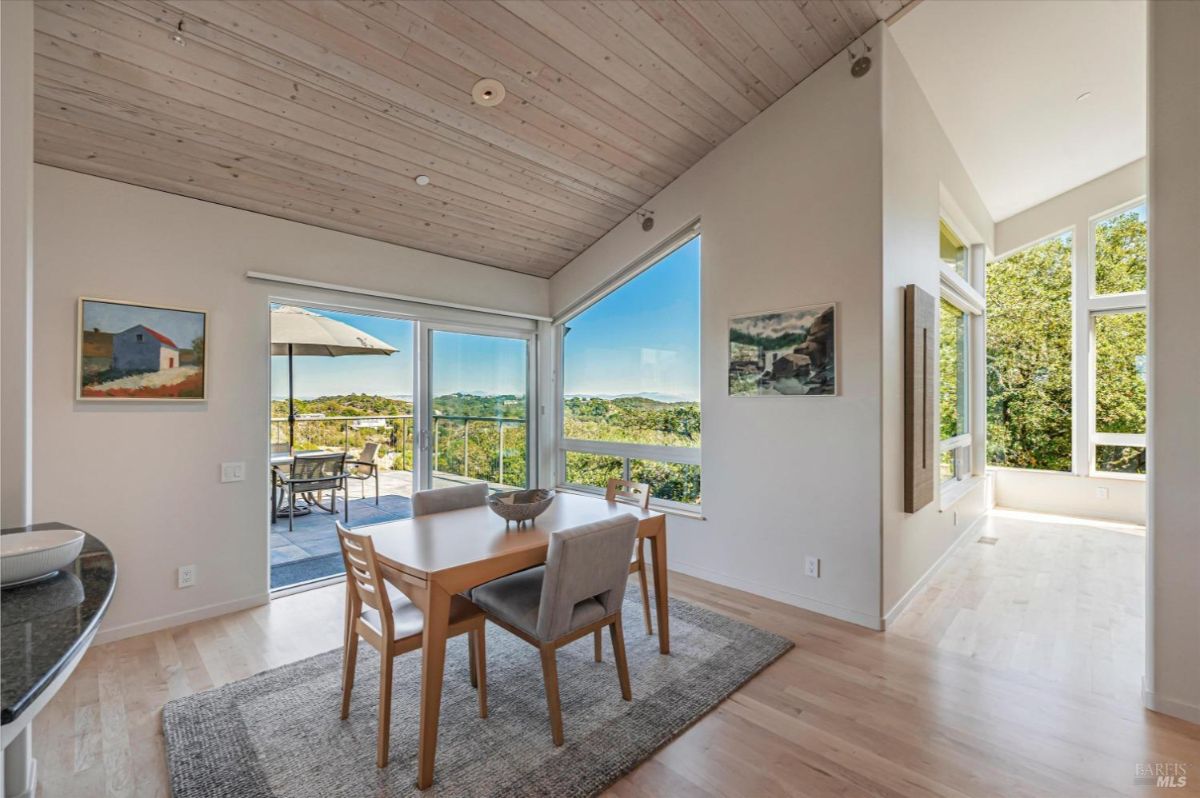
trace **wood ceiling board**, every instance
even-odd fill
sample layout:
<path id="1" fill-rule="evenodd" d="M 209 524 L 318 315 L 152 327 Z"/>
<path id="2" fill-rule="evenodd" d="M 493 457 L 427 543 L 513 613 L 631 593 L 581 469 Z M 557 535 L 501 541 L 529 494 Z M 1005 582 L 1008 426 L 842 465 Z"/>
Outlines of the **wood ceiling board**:
<path id="1" fill-rule="evenodd" d="M 52 165 L 539 276 L 553 274 L 868 27 L 903 8 L 906 0 L 571 0 L 360 1 L 356 0 L 37 0 L 35 20 L 35 160 Z M 485 75 L 504 82 L 507 100 L 492 109 L 473 104 L 470 88 Z M 420 173 L 432 179 L 423 189 L 412 181 Z"/>

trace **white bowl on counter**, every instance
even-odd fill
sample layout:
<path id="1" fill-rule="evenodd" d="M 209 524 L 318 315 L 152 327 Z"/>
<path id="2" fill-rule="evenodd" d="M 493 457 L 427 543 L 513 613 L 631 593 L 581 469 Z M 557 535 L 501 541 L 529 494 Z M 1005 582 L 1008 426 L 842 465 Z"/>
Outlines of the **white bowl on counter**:
<path id="1" fill-rule="evenodd" d="M 85 538 L 83 531 L 70 529 L 46 529 L 0 535 L 0 586 L 10 587 L 35 581 L 50 576 L 74 562 L 80 554 Z"/>

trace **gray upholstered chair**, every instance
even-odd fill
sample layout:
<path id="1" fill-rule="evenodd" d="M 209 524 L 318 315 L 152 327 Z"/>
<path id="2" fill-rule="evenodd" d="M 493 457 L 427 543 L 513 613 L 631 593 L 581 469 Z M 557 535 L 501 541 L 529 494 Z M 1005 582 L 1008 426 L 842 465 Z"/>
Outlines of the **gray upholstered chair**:
<path id="1" fill-rule="evenodd" d="M 412 501 L 414 516 L 420 516 L 484 505 L 487 501 L 488 489 L 487 483 L 481 482 L 461 486 L 419 491 L 413 494 Z"/>
<path id="2" fill-rule="evenodd" d="M 623 515 L 552 534 L 545 565 L 506 576 L 473 589 L 472 601 L 485 612 L 491 621 L 540 649 L 553 741 L 556 746 L 564 744 L 557 678 L 556 649 L 607 626 L 610 630 L 622 695 L 627 702 L 632 698 L 621 624 L 621 611 L 638 521 L 632 514 Z"/>

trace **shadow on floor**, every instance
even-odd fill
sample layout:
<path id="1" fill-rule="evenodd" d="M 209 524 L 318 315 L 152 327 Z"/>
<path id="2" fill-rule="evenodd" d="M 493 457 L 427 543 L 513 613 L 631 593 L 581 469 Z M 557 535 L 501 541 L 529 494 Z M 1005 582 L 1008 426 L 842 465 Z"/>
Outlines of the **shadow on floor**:
<path id="1" fill-rule="evenodd" d="M 336 516 L 316 507 L 312 513 L 294 518 L 293 529 L 289 532 L 287 515 L 281 515 L 271 527 L 271 573 L 270 586 L 272 590 L 338 574 L 344 571 L 339 551 L 334 521 L 343 519 L 340 502 Z M 394 495 L 380 496 L 380 504 L 376 506 L 373 498 L 351 499 L 349 507 L 349 527 L 356 528 L 412 517 L 410 498 Z"/>

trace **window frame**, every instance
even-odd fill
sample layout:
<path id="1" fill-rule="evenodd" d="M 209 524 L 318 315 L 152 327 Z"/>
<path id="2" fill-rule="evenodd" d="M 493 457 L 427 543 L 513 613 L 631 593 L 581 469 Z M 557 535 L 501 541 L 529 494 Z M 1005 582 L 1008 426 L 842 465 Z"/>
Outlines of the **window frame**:
<path id="1" fill-rule="evenodd" d="M 1076 354 L 1085 354 L 1084 365 L 1074 389 L 1084 410 L 1083 417 L 1075 420 L 1083 428 L 1076 434 L 1083 446 L 1075 454 L 1075 473 L 1090 477 L 1145 480 L 1146 474 L 1104 471 L 1096 467 L 1096 447 L 1101 446 L 1147 447 L 1147 433 L 1103 433 L 1096 430 L 1096 361 L 1097 357 L 1096 320 L 1100 316 L 1144 312 L 1149 325 L 1148 290 L 1107 294 L 1096 294 L 1096 230 L 1099 225 L 1123 213 L 1147 205 L 1147 196 L 1141 196 L 1088 218 L 1087 251 L 1081 260 L 1076 252 L 1076 268 L 1080 270 L 1076 284 L 1087 287 L 1086 298 L 1080 300 L 1076 292 L 1077 315 L 1076 320 L 1081 338 L 1077 341 Z M 1147 231 L 1150 223 L 1148 206 L 1146 211 Z M 1150 375 L 1148 371 L 1146 378 L 1149 383 Z"/>
<path id="2" fill-rule="evenodd" d="M 556 489 L 604 496 L 606 488 L 567 482 L 567 452 L 604 455 L 622 458 L 622 478 L 630 479 L 631 461 L 644 460 L 697 466 L 702 468 L 701 455 L 702 447 L 683 447 L 567 438 L 563 435 L 565 390 L 565 327 L 568 322 L 657 264 L 673 252 L 701 235 L 700 220 L 696 219 L 655 245 L 608 281 L 597 287 L 552 320 L 555 351 L 554 390 L 554 475 Z M 652 497 L 649 504 L 657 509 L 691 515 L 702 515 L 702 505 Z M 703 377 L 702 357 L 699 365 L 701 386 Z M 702 309 L 703 290 L 699 301 Z"/>
<path id="3" fill-rule="evenodd" d="M 940 298 L 963 313 L 965 321 L 963 350 L 966 360 L 963 370 L 965 376 L 964 385 L 967 395 L 965 403 L 967 432 L 944 439 L 939 439 L 939 489 L 943 511 L 963 495 L 982 472 L 979 455 L 984 435 L 975 433 L 979 423 L 979 410 L 981 396 L 977 376 L 980 370 L 980 359 L 976 343 L 983 340 L 985 300 L 980 290 L 974 285 L 982 279 L 985 258 L 982 245 L 972 244 L 970 236 L 964 236 L 944 207 L 939 215 L 939 241 L 938 270 L 940 286 Z M 959 274 L 952 265 L 940 258 L 940 225 L 945 225 L 966 247 L 966 277 Z M 953 452 L 954 474 L 943 481 L 940 476 L 941 458 L 948 452 Z M 939 347 L 942 319 L 941 302 L 938 306 Z M 937 396 L 940 404 L 941 388 L 939 367 Z"/>

